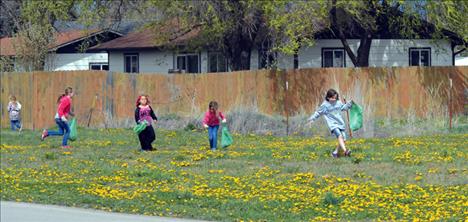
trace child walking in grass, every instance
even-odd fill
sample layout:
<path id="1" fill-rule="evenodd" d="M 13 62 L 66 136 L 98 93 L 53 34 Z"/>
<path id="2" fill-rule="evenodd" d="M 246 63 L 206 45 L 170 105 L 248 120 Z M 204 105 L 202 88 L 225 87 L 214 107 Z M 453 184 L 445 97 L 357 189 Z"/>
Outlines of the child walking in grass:
<path id="1" fill-rule="evenodd" d="M 11 95 L 9 99 L 10 100 L 8 104 L 8 111 L 10 120 L 11 130 L 14 131 L 17 129 L 21 132 L 22 128 L 20 116 L 20 112 L 22 107 L 21 104 L 17 101 L 15 96 L 13 95 Z"/>
<path id="2" fill-rule="evenodd" d="M 71 111 L 71 106 L 72 98 L 74 95 L 72 87 L 67 87 L 64 94 L 61 95 L 57 100 L 58 107 L 57 112 L 55 116 L 55 121 L 58 127 L 59 131 L 51 131 L 44 129 L 41 136 L 41 140 L 43 140 L 49 136 L 63 136 L 62 144 L 62 148 L 70 148 L 67 143 L 69 138 L 70 129 L 67 117 L 75 115 Z"/>
<path id="3" fill-rule="evenodd" d="M 210 148 L 213 151 L 217 149 L 217 136 L 220 123 L 220 118 L 224 124 L 226 121 L 225 117 L 222 113 L 222 112 L 218 111 L 218 103 L 215 101 L 211 101 L 209 104 L 209 110 L 205 113 L 203 121 L 203 126 L 208 129 L 208 134 L 209 138 Z"/>
<path id="4" fill-rule="evenodd" d="M 149 104 L 150 104 L 149 97 L 146 95 L 142 95 L 138 97 L 136 104 L 135 116 L 135 120 L 137 124 L 141 123 L 145 120 L 147 125 L 145 129 L 140 133 L 138 135 L 142 151 L 153 151 L 152 143 L 155 139 L 155 133 L 153 128 L 152 123 L 157 124 L 157 118 L 152 108 Z"/>
<path id="5" fill-rule="evenodd" d="M 339 148 L 343 150 L 345 156 L 350 156 L 351 150 L 347 149 L 345 145 L 346 137 L 345 129 L 346 131 L 345 123 L 340 112 L 350 109 L 353 103 L 352 100 L 345 104 L 339 101 L 339 96 L 338 92 L 333 89 L 329 89 L 325 97 L 325 100 L 315 112 L 308 120 L 308 125 L 312 124 L 318 118 L 323 115 L 324 116 L 330 131 L 338 140 L 338 145 L 336 149 L 332 153 L 333 158 L 338 158 Z"/>

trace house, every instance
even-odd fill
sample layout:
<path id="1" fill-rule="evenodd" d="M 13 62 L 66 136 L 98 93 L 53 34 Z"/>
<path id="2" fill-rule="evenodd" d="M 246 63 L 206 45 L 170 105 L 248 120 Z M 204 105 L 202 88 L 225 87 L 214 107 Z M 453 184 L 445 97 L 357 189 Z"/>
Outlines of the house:
<path id="1" fill-rule="evenodd" d="M 171 35 L 168 41 L 158 41 L 157 31 L 148 28 L 143 30 L 134 32 L 122 37 L 90 48 L 92 52 L 108 53 L 109 57 L 109 70 L 117 72 L 136 73 L 167 73 L 177 70 L 189 73 L 211 72 L 215 71 L 219 72 L 223 71 L 227 71 L 227 63 L 220 53 L 214 54 L 206 50 L 189 52 L 176 50 L 173 48 L 182 47 L 190 40 L 196 37 L 199 33 L 199 29 L 194 29 L 188 32 L 184 32 L 181 34 L 176 33 L 179 30 L 172 30 L 166 29 L 167 33 Z M 211 58 L 216 57 L 216 70 L 208 69 L 209 65 L 214 67 L 213 60 L 208 65 L 208 55 Z M 171 45 L 172 48 L 166 47 Z"/>
<path id="2" fill-rule="evenodd" d="M 215 50 L 211 50 L 207 47 L 196 51 L 184 50 L 183 46 L 198 35 L 200 29 L 195 29 L 177 34 L 177 31 L 143 29 L 114 40 L 92 47 L 90 51 L 107 52 L 109 56 L 109 71 L 132 73 L 166 73 L 179 72 L 192 73 L 223 72 L 230 71 L 223 55 Z M 467 44 L 454 34 L 445 39 L 430 39 L 430 35 L 423 35 L 421 39 L 405 39 L 396 34 L 387 34 L 373 38 L 369 58 L 369 67 L 419 66 L 452 66 L 455 62 L 455 54 L 454 49 L 456 45 L 462 45 Z M 309 47 L 302 47 L 296 55 L 287 55 L 279 53 L 270 54 L 267 47 L 256 47 L 251 51 L 250 70 L 264 69 L 273 64 L 280 69 L 312 68 L 321 67 L 354 67 L 340 40 L 329 31 L 325 30 L 317 35 L 316 45 Z M 348 41 L 351 49 L 356 52 L 360 42 L 359 37 L 350 35 Z M 172 36 L 165 42 L 158 41 L 158 36 L 168 34 Z"/>
<path id="3" fill-rule="evenodd" d="M 109 41 L 120 37 L 123 35 L 118 32 L 110 30 L 91 30 L 89 31 L 79 30 L 70 31 L 57 33 L 55 37 L 55 42 L 48 47 L 49 51 L 45 59 L 44 70 L 51 71 L 84 70 L 108 70 L 108 57 L 107 53 L 102 53 L 86 52 L 86 47 L 91 47 L 103 42 Z M 26 69 L 15 62 L 15 58 L 17 54 L 17 48 L 22 42 L 17 38 L 4 37 L 0 39 L 0 57 L 9 59 L 10 63 L 3 66 L 3 71 L 21 71 Z"/>
<path id="4" fill-rule="evenodd" d="M 468 57 L 456 57 L 455 60 L 455 65 L 458 66 L 468 66 Z"/>

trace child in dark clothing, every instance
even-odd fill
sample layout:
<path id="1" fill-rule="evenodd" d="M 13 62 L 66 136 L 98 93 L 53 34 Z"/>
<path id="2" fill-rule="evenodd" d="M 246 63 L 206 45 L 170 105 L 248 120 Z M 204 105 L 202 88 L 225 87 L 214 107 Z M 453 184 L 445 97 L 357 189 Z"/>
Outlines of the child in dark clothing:
<path id="1" fill-rule="evenodd" d="M 138 97 L 136 104 L 135 117 L 136 124 L 146 121 L 147 127 L 138 135 L 142 151 L 150 151 L 154 150 L 151 144 L 155 139 L 155 133 L 151 122 L 157 123 L 157 118 L 152 108 L 149 104 L 150 103 L 149 99 L 147 95 L 142 95 Z"/>

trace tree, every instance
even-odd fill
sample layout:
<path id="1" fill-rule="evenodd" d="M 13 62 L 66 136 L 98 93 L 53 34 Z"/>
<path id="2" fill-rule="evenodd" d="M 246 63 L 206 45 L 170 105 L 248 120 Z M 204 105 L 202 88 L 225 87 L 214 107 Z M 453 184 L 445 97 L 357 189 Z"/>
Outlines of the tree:
<path id="1" fill-rule="evenodd" d="M 386 0 L 317 0 L 315 1 L 301 1 L 290 3 L 286 1 L 275 1 L 265 6 L 269 9 L 267 14 L 269 27 L 283 35 L 283 41 L 279 41 L 277 49 L 283 52 L 290 54 L 297 51 L 300 46 L 313 44 L 315 38 L 322 33 L 327 31 L 340 40 L 348 56 L 356 67 L 365 67 L 369 65 L 369 53 L 373 38 L 385 36 L 390 37 L 395 36 L 411 38 L 431 37 L 436 38 L 447 38 L 456 36 L 455 33 L 447 31 L 447 28 L 458 33 L 460 38 L 464 39 L 463 48 L 466 48 L 467 36 L 467 20 L 466 13 L 468 1 L 449 0 L 445 1 L 425 0 L 416 1 Z M 360 42 L 356 53 L 352 50 L 348 42 L 348 38 L 358 38 Z M 281 14 L 290 19 L 285 19 L 277 14 Z M 298 18 L 294 15 L 309 15 Z M 302 25 L 297 25 L 298 21 L 302 21 Z"/>
<path id="2" fill-rule="evenodd" d="M 2 13 L 6 13 L 1 18 L 2 24 L 6 24 L 4 29 L 2 29 L 2 34 L 15 37 L 12 42 L 16 54 L 14 60 L 18 69 L 28 71 L 43 70 L 49 47 L 54 42 L 55 30 L 53 26 L 55 21 L 68 18 L 68 13 L 73 6 L 73 1 L 46 1 L 42 0 L 32 1 L 21 1 L 6 1 L 1 3 Z"/>
<path id="3" fill-rule="evenodd" d="M 30 71 L 43 70 L 49 47 L 54 41 L 54 31 L 53 23 L 58 19 L 63 18 L 62 8 L 64 7 L 64 4 L 58 4 L 57 2 L 45 1 L 23 1 L 20 9 L 21 13 L 16 24 L 17 32 L 13 35 L 14 37 L 13 46 L 15 50 L 15 62 L 19 69 L 26 71 Z"/>
<path id="4" fill-rule="evenodd" d="M 297 1 L 278 0 L 272 1 L 264 2 L 263 6 L 264 15 L 265 19 L 273 45 L 272 50 L 288 54 L 295 54 L 301 46 L 311 46 L 315 44 L 315 39 L 314 34 L 323 30 L 327 23 L 325 23 L 328 13 L 326 9 L 326 1 L 322 0 L 314 1 Z"/>
<path id="5" fill-rule="evenodd" d="M 226 57 L 231 70 L 245 70 L 250 69 L 250 61 L 251 51 L 260 37 L 259 33 L 262 28 L 264 23 L 262 17 L 261 2 L 250 0 L 234 0 L 218 1 L 214 0 L 202 1 L 167 1 L 162 0 L 158 1 L 154 1 L 149 5 L 158 9 L 160 16 L 160 23 L 155 24 L 164 23 L 173 19 L 177 19 L 179 28 L 185 33 L 195 28 L 199 28 L 199 36 L 189 43 L 189 47 L 195 49 L 202 46 L 204 47 L 208 46 L 223 53 Z"/>
<path id="6" fill-rule="evenodd" d="M 0 26 L 1 24 L 0 36 L 11 36 L 15 33 L 16 33 L 20 23 L 20 8 L 21 4 L 19 1 L 11 0 L 3 0 L 5 1 L 0 1 Z"/>
<path id="7" fill-rule="evenodd" d="M 111 26 L 127 19 L 142 20 L 146 23 L 143 28 L 151 29 L 158 33 L 155 42 L 168 42 L 176 35 L 182 35 L 197 29 L 198 36 L 190 40 L 183 49 L 178 46 L 166 46 L 180 50 L 198 50 L 208 47 L 220 52 L 227 58 L 230 70 L 250 70 L 250 59 L 251 51 L 261 39 L 260 33 L 265 24 L 262 15 L 262 2 L 253 0 L 226 0 L 222 1 L 214 0 L 201 1 L 197 0 L 172 1 L 162 0 L 150 0 L 146 1 L 134 0 L 85 0 L 81 2 L 77 2 L 80 13 L 78 17 L 81 22 L 88 25 Z M 169 28 L 166 26 L 177 26 L 175 31 L 171 29 L 174 33 L 160 32 Z"/>
<path id="8" fill-rule="evenodd" d="M 430 22 L 434 25 L 436 30 L 442 30 L 443 33 L 448 34 L 452 34 L 447 32 L 447 30 L 453 31 L 460 37 L 463 39 L 463 42 L 458 45 L 454 46 L 454 56 L 461 53 L 464 53 L 468 47 L 468 26 L 465 24 L 468 24 L 468 18 L 466 15 L 468 12 L 468 1 L 460 0 L 453 0 L 441 2 L 434 0 L 429 0 L 425 1 L 421 1 L 420 0 L 421 4 L 416 4 L 413 10 L 417 12 L 422 10 L 422 16 L 426 18 Z M 420 13 L 417 13 L 418 16 Z"/>
<path id="9" fill-rule="evenodd" d="M 2 1 L 1 6 L 2 15 L 1 19 L 2 25 L 2 33 L 14 37 L 13 46 L 16 52 L 15 61 L 16 65 L 21 70 L 27 71 L 44 70 L 44 65 L 49 53 L 49 47 L 55 43 L 55 37 L 58 31 L 56 26 L 57 22 L 77 22 L 85 26 L 85 28 L 92 28 L 99 27 L 103 28 L 112 26 L 126 18 L 127 14 L 123 11 L 128 10 L 136 11 L 135 4 L 140 1 L 134 0 L 31 0 L 20 0 L 14 1 L 10 0 L 8 1 Z"/>
<path id="10" fill-rule="evenodd" d="M 460 38 L 464 40 L 458 43 L 457 52 L 461 52 L 466 49 L 468 39 L 467 16 L 468 1 L 460 0 L 417 0 L 413 1 L 393 0 L 319 0 L 309 1 L 303 0 L 293 1 L 281 0 L 267 1 L 245 0 L 185 0 L 181 1 L 151 0 L 144 1 L 134 0 L 33 0 L 21 2 L 21 21 L 14 23 L 19 25 L 18 32 L 27 31 L 32 27 L 45 29 L 39 32 L 44 37 L 53 36 L 55 21 L 76 21 L 88 27 L 114 27 L 122 21 L 130 19 L 142 20 L 150 27 L 156 28 L 176 19 L 178 28 L 177 34 L 183 34 L 195 29 L 199 30 L 198 37 L 189 42 L 187 49 L 197 49 L 207 46 L 220 51 L 226 56 L 231 70 L 244 70 L 250 68 L 251 50 L 266 41 L 270 43 L 271 50 L 288 54 L 295 54 L 301 46 L 313 45 L 316 38 L 327 33 L 340 40 L 348 56 L 356 67 L 364 67 L 369 65 L 369 55 L 372 39 L 384 36 L 416 38 L 426 37 L 439 38 Z M 359 46 L 356 52 L 352 50 L 348 42 L 349 37 L 359 39 Z M 171 38 L 171 35 L 158 34 L 160 38 Z M 32 35 L 24 34 L 28 39 Z"/>

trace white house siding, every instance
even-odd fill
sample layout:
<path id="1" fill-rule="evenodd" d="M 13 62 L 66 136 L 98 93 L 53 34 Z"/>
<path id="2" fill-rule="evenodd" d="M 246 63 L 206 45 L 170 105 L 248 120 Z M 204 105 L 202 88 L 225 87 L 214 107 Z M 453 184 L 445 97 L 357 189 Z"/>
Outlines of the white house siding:
<path id="1" fill-rule="evenodd" d="M 285 69 L 293 69 L 294 67 L 294 56 L 292 55 L 278 54 L 277 57 L 277 61 L 278 67 Z"/>
<path id="2" fill-rule="evenodd" d="M 118 72 L 124 72 L 124 54 L 129 53 L 138 53 L 139 57 L 139 73 L 168 73 L 168 69 L 174 69 L 174 60 L 176 53 L 168 51 L 138 51 L 140 52 L 132 51 L 126 52 L 109 52 L 109 67 L 111 71 Z M 201 59 L 201 72 L 207 72 L 207 61 L 208 59 L 206 50 L 199 54 Z"/>
<path id="3" fill-rule="evenodd" d="M 369 66 L 373 67 L 394 66 L 409 66 L 409 48 L 431 48 L 431 66 L 452 66 L 452 54 L 450 42 L 446 41 L 420 40 L 394 39 L 376 39 L 372 42 L 369 59 Z M 139 63 L 140 73 L 168 73 L 168 70 L 174 68 L 174 60 L 175 52 L 147 51 L 139 51 Z M 298 57 L 298 62 L 299 68 L 313 68 L 322 66 L 322 48 L 343 48 L 340 40 L 316 40 L 316 44 L 311 47 L 304 47 L 299 50 Z M 124 72 L 124 64 L 123 53 L 135 53 L 135 51 L 127 52 L 111 52 L 109 56 L 110 71 Z M 278 54 L 278 67 L 284 69 L 294 69 L 294 59 L 293 55 Z M 201 70 L 202 74 L 208 71 L 208 60 L 207 51 L 200 52 Z M 254 48 L 251 53 L 251 70 L 257 70 L 259 65 L 258 50 Z M 359 43 L 359 39 L 350 39 L 348 42 L 352 50 L 356 53 Z M 355 67 L 346 53 L 346 67 Z"/>
<path id="4" fill-rule="evenodd" d="M 119 72 L 124 72 L 124 54 L 129 53 L 137 53 L 139 60 L 139 73 L 168 73 L 168 70 L 173 68 L 173 52 L 149 51 L 129 51 L 127 52 L 109 52 L 109 67 L 110 71 Z"/>
<path id="5" fill-rule="evenodd" d="M 289 67 L 293 68 L 294 65 L 293 56 L 281 54 L 278 54 L 277 60 L 279 68 L 280 67 Z M 259 49 L 255 48 L 251 51 L 250 66 L 250 70 L 258 70 L 259 68 L 259 55 L 258 50 Z"/>
<path id="6" fill-rule="evenodd" d="M 251 51 L 250 68 L 252 70 L 256 70 L 258 69 L 259 61 L 259 57 L 258 59 L 259 54 L 258 53 L 258 49 L 255 49 L 255 48 Z"/>
<path id="7" fill-rule="evenodd" d="M 452 66 L 452 54 L 450 42 L 446 41 L 420 40 L 394 39 L 374 39 L 372 42 L 369 59 L 369 66 L 373 67 L 392 66 L 409 66 L 409 48 L 415 47 L 419 48 L 426 47 L 431 47 L 431 66 Z M 312 47 L 306 47 L 299 50 L 299 68 L 322 67 L 322 48 L 343 48 L 342 44 L 340 40 L 317 40 L 315 45 Z M 356 52 L 359 45 L 359 40 L 355 39 L 350 39 L 348 42 L 352 50 Z M 346 53 L 346 67 L 355 67 Z M 286 66 L 281 66 L 279 67 L 289 69 L 294 67 L 291 64 Z M 293 61 L 293 56 L 289 56 L 289 61 Z"/>
<path id="8" fill-rule="evenodd" d="M 468 66 L 468 57 L 456 57 L 455 60 L 455 66 Z"/>
<path id="9" fill-rule="evenodd" d="M 124 72 L 124 64 L 123 53 L 121 52 L 109 52 L 109 70 L 115 72 Z"/>
<path id="10" fill-rule="evenodd" d="M 59 71 L 82 70 L 89 70 L 89 63 L 108 63 L 108 57 L 107 53 L 62 53 L 56 54 L 54 53 L 47 56 L 46 65 L 46 70 L 55 71 Z"/>
<path id="11" fill-rule="evenodd" d="M 147 52 L 140 52 L 139 57 L 139 69 L 140 73 L 168 73 L 168 70 L 173 68 L 173 53 L 171 52 L 149 51 Z M 122 69 L 123 67 L 123 62 L 122 64 Z"/>
<path id="12" fill-rule="evenodd" d="M 200 53 L 201 59 L 200 58 L 201 64 L 201 73 L 207 73 L 208 71 L 208 53 L 207 51 L 203 51 Z"/>

